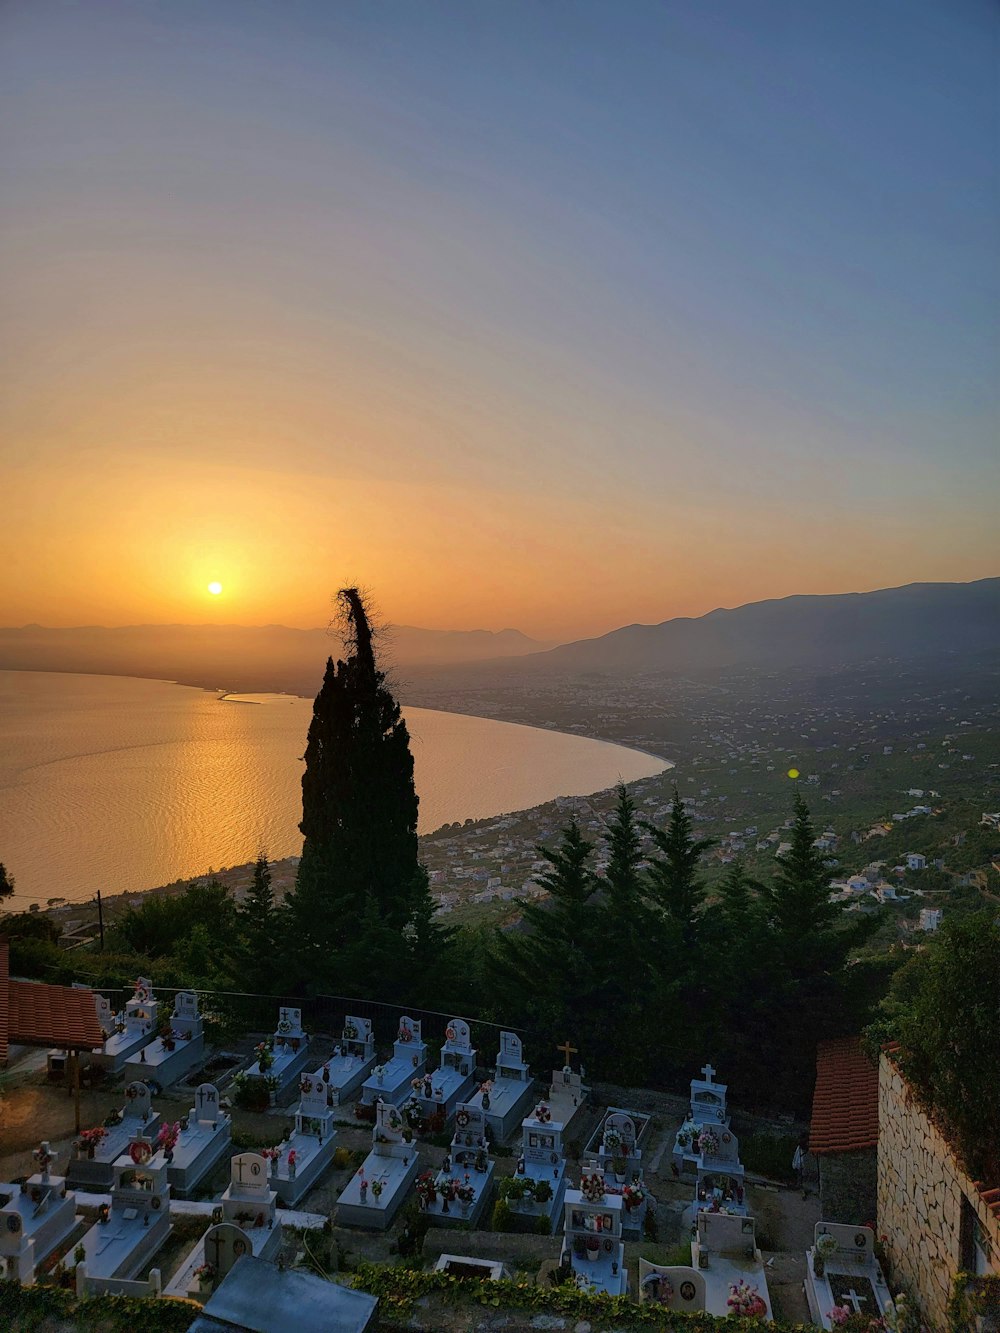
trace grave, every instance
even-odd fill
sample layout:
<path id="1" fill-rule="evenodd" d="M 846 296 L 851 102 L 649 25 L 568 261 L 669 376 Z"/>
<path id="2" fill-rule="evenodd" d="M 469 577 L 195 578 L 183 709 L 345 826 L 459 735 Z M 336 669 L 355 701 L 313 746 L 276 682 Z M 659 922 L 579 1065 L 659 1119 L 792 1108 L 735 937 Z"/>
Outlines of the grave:
<path id="1" fill-rule="evenodd" d="M 564 1204 L 564 1237 L 560 1263 L 570 1266 L 578 1285 L 591 1292 L 622 1296 L 628 1290 L 628 1272 L 625 1262 L 622 1229 L 623 1202 L 621 1195 L 605 1195 L 603 1172 L 596 1170 L 582 1174 L 580 1189 L 566 1189 Z"/>
<path id="2" fill-rule="evenodd" d="M 125 1065 L 125 1078 L 153 1078 L 163 1088 L 175 1083 L 203 1060 L 205 1047 L 203 1022 L 198 1009 L 198 997 L 194 991 L 179 991 L 175 997 L 174 1008 L 169 1021 L 154 1040 L 139 1052 L 139 1058 L 132 1057 Z"/>
<path id="3" fill-rule="evenodd" d="M 127 1064 L 156 1038 L 159 1024 L 158 1017 L 158 1001 L 153 997 L 152 984 L 149 979 L 140 977 L 135 984 L 133 997 L 126 1003 L 124 1016 L 116 1020 L 113 1031 L 106 1038 L 102 1047 L 90 1053 L 90 1063 L 98 1066 L 113 1074 L 121 1073 Z"/>
<path id="4" fill-rule="evenodd" d="M 710 1126 L 715 1129 L 728 1128 L 730 1123 L 726 1102 L 727 1086 L 714 1081 L 715 1069 L 708 1063 L 702 1069 L 703 1078 L 692 1078 L 690 1085 L 690 1098 L 687 1116 L 677 1132 L 672 1152 L 673 1160 L 680 1172 L 696 1170 L 697 1147 L 696 1140 L 703 1127 Z"/>
<path id="5" fill-rule="evenodd" d="M 400 1021 L 391 1059 L 384 1064 L 374 1066 L 372 1073 L 363 1082 L 361 1100 L 364 1105 L 374 1105 L 380 1100 L 397 1107 L 412 1093 L 411 1080 L 424 1074 L 426 1066 L 427 1048 L 421 1037 L 421 1022 L 404 1016 Z"/>
<path id="6" fill-rule="evenodd" d="M 0 1184 L 0 1277 L 29 1286 L 34 1284 L 36 1271 L 49 1254 L 67 1240 L 75 1227 L 76 1196 L 68 1191 L 65 1178 L 52 1175 L 50 1171 L 54 1158 L 47 1141 L 43 1141 L 33 1155 L 40 1169 L 20 1185 Z"/>
<path id="7" fill-rule="evenodd" d="M 317 1182 L 320 1176 L 331 1163 L 334 1155 L 336 1131 L 333 1122 L 333 1112 L 328 1103 L 328 1088 L 320 1071 L 302 1075 L 299 1086 L 300 1100 L 295 1116 L 294 1130 L 289 1140 L 282 1143 L 271 1163 L 270 1187 L 275 1190 L 282 1204 L 293 1208 Z"/>
<path id="8" fill-rule="evenodd" d="M 446 1124 L 451 1118 L 459 1102 L 464 1102 L 475 1087 L 476 1050 L 471 1047 L 471 1035 L 468 1023 L 461 1018 L 452 1018 L 446 1029 L 446 1039 L 441 1049 L 440 1064 L 436 1072 L 423 1074 L 420 1089 L 412 1088 L 426 1118 L 442 1115 Z"/>
<path id="9" fill-rule="evenodd" d="M 218 1090 L 213 1084 L 203 1083 L 196 1089 L 193 1108 L 180 1120 L 180 1133 L 169 1164 L 168 1175 L 173 1197 L 187 1197 L 229 1150 L 232 1130 L 230 1114 L 221 1108 Z"/>
<path id="10" fill-rule="evenodd" d="M 509 1139 L 533 1103 L 534 1081 L 524 1060 L 521 1040 L 515 1033 L 503 1031 L 500 1035 L 500 1044 L 492 1080 L 483 1086 L 467 1100 L 469 1106 L 482 1108 L 495 1143 L 504 1143 Z"/>
<path id="11" fill-rule="evenodd" d="M 624 1233 L 641 1235 L 648 1204 L 648 1195 L 643 1182 L 643 1160 L 642 1143 L 648 1138 L 652 1117 L 643 1113 L 610 1107 L 595 1130 L 585 1150 L 590 1170 L 598 1169 L 606 1181 L 608 1194 L 620 1195 L 623 1203 L 622 1224 Z"/>
<path id="12" fill-rule="evenodd" d="M 140 1135 L 152 1139 L 158 1129 L 161 1117 L 159 1113 L 152 1110 L 150 1090 L 145 1083 L 137 1080 L 127 1085 L 125 1092 L 125 1102 L 119 1123 L 100 1127 L 104 1131 L 91 1150 L 85 1136 L 95 1134 L 95 1130 L 85 1131 L 76 1144 L 77 1155 L 68 1163 L 67 1180 L 71 1187 L 105 1192 L 112 1187 L 115 1164 L 132 1140 Z"/>
<path id="13" fill-rule="evenodd" d="M 207 1302 L 203 1312 L 190 1328 L 200 1333 L 287 1333 L 375 1333 L 378 1299 L 364 1292 L 351 1290 L 333 1281 L 245 1254 L 239 1258 Z"/>
<path id="14" fill-rule="evenodd" d="M 754 1237 L 754 1218 L 703 1213 L 698 1216 L 696 1237 L 691 1241 L 692 1261 L 691 1267 L 656 1265 L 643 1258 L 639 1259 L 639 1295 L 641 1301 L 657 1303 L 677 1312 L 692 1313 L 704 1312 L 721 1318 L 739 1312 L 729 1301 L 741 1301 L 743 1312 L 769 1321 L 773 1318 L 764 1266 Z"/>
<path id="15" fill-rule="evenodd" d="M 493 1190 L 495 1164 L 489 1156 L 486 1134 L 486 1118 L 481 1106 L 470 1103 L 460 1103 L 456 1109 L 455 1128 L 450 1149 L 440 1170 L 435 1173 L 427 1172 L 417 1180 L 417 1191 L 421 1209 L 432 1223 L 445 1226 L 465 1225 L 474 1229 L 479 1226 Z M 429 1194 L 431 1183 L 435 1193 Z"/>
<path id="16" fill-rule="evenodd" d="M 247 1254 L 263 1259 L 276 1258 L 281 1248 L 281 1224 L 276 1213 L 277 1195 L 269 1183 L 267 1162 L 261 1155 L 248 1152 L 232 1157 L 230 1183 L 213 1215 L 213 1223 L 186 1256 L 165 1291 L 165 1296 L 206 1298 L 223 1280 L 241 1256 Z M 199 1273 L 208 1264 L 212 1272 Z"/>
<path id="17" fill-rule="evenodd" d="M 835 1327 L 837 1322 L 831 1318 L 831 1311 L 837 1308 L 877 1319 L 892 1308 L 891 1295 L 874 1249 L 874 1234 L 870 1228 L 820 1221 L 815 1226 L 813 1247 L 806 1252 L 806 1277 L 803 1283 L 811 1319 L 825 1330 Z"/>
<path id="18" fill-rule="evenodd" d="M 500 1281 L 510 1277 L 502 1261 L 485 1258 L 454 1255 L 442 1253 L 438 1258 L 432 1271 L 440 1271 L 458 1277 L 476 1277 L 483 1280 Z"/>
<path id="19" fill-rule="evenodd" d="M 564 1127 L 561 1122 L 555 1120 L 547 1103 L 540 1102 L 530 1116 L 522 1120 L 522 1145 L 515 1171 L 515 1179 L 522 1176 L 527 1183 L 527 1194 L 521 1201 L 508 1195 L 508 1204 L 514 1211 L 536 1216 L 547 1215 L 550 1234 L 563 1219 L 562 1207 L 567 1185 L 563 1140 Z M 544 1181 L 551 1190 L 551 1197 L 540 1201 L 536 1198 L 538 1184 Z"/>
<path id="20" fill-rule="evenodd" d="M 358 1090 L 374 1069 L 376 1062 L 375 1044 L 371 1020 L 349 1015 L 345 1019 L 340 1042 L 336 1045 L 329 1061 L 323 1066 L 322 1077 L 328 1088 L 330 1102 L 332 1106 L 344 1105 Z"/>
<path id="21" fill-rule="evenodd" d="M 583 1111 L 591 1089 L 583 1084 L 585 1073 L 582 1064 L 578 1073 L 574 1071 L 570 1063 L 571 1056 L 579 1052 L 568 1041 L 556 1049 L 563 1054 L 565 1062 L 561 1068 L 552 1071 L 547 1101 L 552 1111 L 553 1117 L 564 1126 L 564 1131 L 567 1135 L 575 1117 Z"/>
<path id="22" fill-rule="evenodd" d="M 705 1125 L 700 1133 L 696 1161 L 695 1201 L 692 1207 L 683 1216 L 693 1224 L 695 1215 L 703 1211 L 733 1215 L 746 1216 L 748 1212 L 745 1190 L 745 1169 L 739 1159 L 739 1140 L 728 1127 Z"/>
<path id="23" fill-rule="evenodd" d="M 385 1230 L 408 1197 L 409 1188 L 419 1172 L 419 1162 L 416 1146 L 405 1141 L 403 1135 L 403 1119 L 398 1107 L 380 1100 L 376 1105 L 376 1120 L 373 1129 L 373 1147 L 362 1166 L 351 1178 L 341 1194 L 337 1208 L 337 1220 L 339 1224 Z"/>
<path id="24" fill-rule="evenodd" d="M 273 1091 L 274 1099 L 278 1102 L 297 1080 L 307 1063 L 309 1039 L 301 1028 L 301 1009 L 283 1006 L 280 1010 L 277 1025 L 264 1062 L 267 1067 L 263 1067 L 260 1059 L 247 1069 L 246 1073 L 248 1078 L 266 1078 Z"/>
<path id="25" fill-rule="evenodd" d="M 113 1165 L 114 1182 L 106 1221 L 99 1221 L 86 1232 L 82 1240 L 85 1257 L 77 1272 L 77 1290 L 80 1295 L 108 1289 L 110 1279 L 130 1280 L 150 1261 L 166 1240 L 170 1229 L 170 1189 L 167 1177 L 168 1165 L 162 1152 L 155 1151 L 152 1142 L 144 1136 L 134 1136 Z"/>

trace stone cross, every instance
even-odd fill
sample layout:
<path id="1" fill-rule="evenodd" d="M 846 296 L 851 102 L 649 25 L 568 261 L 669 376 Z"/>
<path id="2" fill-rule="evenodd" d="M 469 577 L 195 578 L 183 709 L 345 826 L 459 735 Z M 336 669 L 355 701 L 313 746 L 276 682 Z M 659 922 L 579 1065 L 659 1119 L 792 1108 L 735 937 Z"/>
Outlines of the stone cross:
<path id="1" fill-rule="evenodd" d="M 701 1072 L 706 1076 L 706 1081 L 711 1082 L 716 1071 L 709 1062 L 702 1068 Z"/>
<path id="2" fill-rule="evenodd" d="M 860 1313 L 862 1306 L 866 1304 L 866 1298 L 858 1295 L 853 1287 L 847 1292 L 843 1293 L 843 1300 L 852 1304 L 855 1313 Z"/>
<path id="3" fill-rule="evenodd" d="M 39 1166 L 42 1183 L 48 1183 L 49 1179 L 49 1166 L 54 1155 L 51 1153 L 49 1141 L 41 1141 L 40 1146 L 32 1151 L 32 1155 Z"/>
<path id="4" fill-rule="evenodd" d="M 578 1048 L 573 1047 L 568 1040 L 562 1045 L 555 1048 L 564 1054 L 564 1065 L 570 1065 L 570 1055 L 578 1052 Z"/>

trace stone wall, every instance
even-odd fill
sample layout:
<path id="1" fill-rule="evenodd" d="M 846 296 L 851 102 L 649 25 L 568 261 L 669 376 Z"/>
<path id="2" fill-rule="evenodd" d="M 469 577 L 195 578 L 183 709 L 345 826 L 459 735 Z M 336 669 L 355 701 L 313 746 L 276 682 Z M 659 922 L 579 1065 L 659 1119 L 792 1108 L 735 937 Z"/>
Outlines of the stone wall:
<path id="1" fill-rule="evenodd" d="M 819 1156 L 819 1182 L 822 1216 L 824 1220 L 858 1226 L 868 1225 L 876 1215 L 876 1152 L 874 1148 L 855 1152 L 832 1153 Z"/>
<path id="2" fill-rule="evenodd" d="M 963 1196 L 971 1204 L 991 1246 L 993 1270 L 1000 1271 L 1000 1219 L 991 1212 L 974 1183 L 960 1166 L 946 1141 L 921 1108 L 906 1081 L 891 1059 L 883 1052 L 879 1072 L 879 1137 L 877 1155 L 877 1216 L 879 1233 L 884 1237 L 893 1288 L 909 1288 L 931 1328 L 939 1330 L 946 1328 L 946 1309 L 954 1277 L 961 1267 L 961 1220 Z"/>

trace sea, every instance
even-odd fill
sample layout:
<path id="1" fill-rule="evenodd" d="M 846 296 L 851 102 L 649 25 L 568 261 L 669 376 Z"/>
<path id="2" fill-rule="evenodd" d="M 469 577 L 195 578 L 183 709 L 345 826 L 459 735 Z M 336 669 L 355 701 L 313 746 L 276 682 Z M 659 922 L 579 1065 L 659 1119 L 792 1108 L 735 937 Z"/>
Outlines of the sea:
<path id="1" fill-rule="evenodd" d="M 312 700 L 283 694 L 226 695 L 165 681 L 85 674 L 0 671 L 0 858 L 17 882 L 10 911 L 53 900 L 82 901 L 100 889 L 106 895 L 135 892 L 252 861 L 261 848 L 274 860 L 300 852 L 301 775 Z M 419 800 L 419 832 L 426 833 L 447 823 L 523 810 L 560 796 L 585 795 L 663 772 L 668 762 L 622 746 L 549 730 L 426 709 L 406 708 Z"/>

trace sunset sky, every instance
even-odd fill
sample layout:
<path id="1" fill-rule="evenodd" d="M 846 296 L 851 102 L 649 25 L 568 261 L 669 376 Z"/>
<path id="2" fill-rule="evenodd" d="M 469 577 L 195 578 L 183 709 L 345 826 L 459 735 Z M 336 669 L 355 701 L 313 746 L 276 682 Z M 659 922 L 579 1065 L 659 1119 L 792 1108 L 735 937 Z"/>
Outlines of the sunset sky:
<path id="1" fill-rule="evenodd" d="M 567 637 L 795 592 L 829 592 L 1000 574 L 997 444 L 1000 433 L 1000 198 L 997 76 L 1000 11 L 991 0 L 397 0 L 5 1 L 0 11 L 3 548 L 0 625 L 192 622 L 324 624 L 334 589 L 351 580 L 370 587 L 384 619 L 439 628 L 518 628 L 541 637 Z"/>

